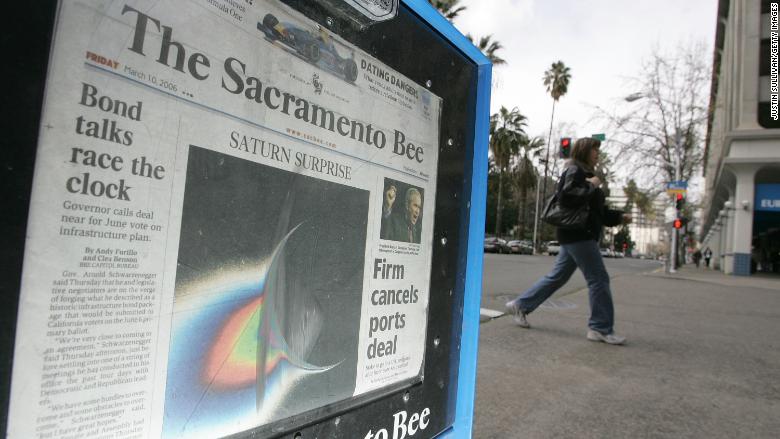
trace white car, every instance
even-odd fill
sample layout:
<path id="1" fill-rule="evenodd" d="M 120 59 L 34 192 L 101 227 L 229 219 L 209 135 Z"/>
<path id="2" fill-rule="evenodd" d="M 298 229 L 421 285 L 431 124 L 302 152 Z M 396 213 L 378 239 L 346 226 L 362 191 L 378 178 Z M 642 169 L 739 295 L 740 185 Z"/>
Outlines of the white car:
<path id="1" fill-rule="evenodd" d="M 557 255 L 560 251 L 560 245 L 558 241 L 552 241 L 548 242 L 546 247 L 548 255 L 553 255 L 553 256 Z"/>

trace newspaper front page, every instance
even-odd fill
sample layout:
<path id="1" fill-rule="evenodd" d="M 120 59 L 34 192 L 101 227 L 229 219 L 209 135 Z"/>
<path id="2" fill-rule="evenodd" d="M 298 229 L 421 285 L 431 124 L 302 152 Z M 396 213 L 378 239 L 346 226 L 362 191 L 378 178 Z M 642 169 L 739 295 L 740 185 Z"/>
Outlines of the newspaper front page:
<path id="1" fill-rule="evenodd" d="M 13 369 L 8 438 L 171 438 L 220 437 L 270 423 L 421 376 L 425 349 L 441 99 L 288 7 L 275 1 L 221 0 L 97 1 L 61 1 L 56 23 L 40 131 L 27 238 Z"/>

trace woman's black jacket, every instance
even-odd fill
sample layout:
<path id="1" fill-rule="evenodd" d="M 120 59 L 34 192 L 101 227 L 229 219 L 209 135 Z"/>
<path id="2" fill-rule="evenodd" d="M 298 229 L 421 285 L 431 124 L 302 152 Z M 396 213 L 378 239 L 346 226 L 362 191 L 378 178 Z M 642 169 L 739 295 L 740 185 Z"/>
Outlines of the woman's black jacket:
<path id="1" fill-rule="evenodd" d="M 610 227 L 619 225 L 622 221 L 622 211 L 605 208 L 605 195 L 603 191 L 587 181 L 593 174 L 587 171 L 577 164 L 570 163 L 565 170 L 562 177 L 557 186 L 559 193 L 559 204 L 565 208 L 575 208 L 580 206 L 584 203 L 589 203 L 589 215 L 584 229 L 568 229 L 556 228 L 556 235 L 559 242 L 564 244 L 590 240 L 600 241 L 604 226 Z"/>

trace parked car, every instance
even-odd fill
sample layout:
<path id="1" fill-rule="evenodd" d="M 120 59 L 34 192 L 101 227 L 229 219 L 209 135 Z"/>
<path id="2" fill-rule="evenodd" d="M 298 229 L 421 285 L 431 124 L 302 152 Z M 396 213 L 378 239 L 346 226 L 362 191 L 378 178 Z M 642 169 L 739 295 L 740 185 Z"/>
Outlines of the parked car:
<path id="1" fill-rule="evenodd" d="M 549 255 L 553 255 L 553 256 L 557 255 L 560 251 L 560 243 L 557 241 L 549 241 L 546 245 L 546 250 Z"/>
<path id="2" fill-rule="evenodd" d="M 533 254 L 533 247 L 530 241 L 522 240 L 514 240 L 508 242 L 508 246 L 509 246 L 512 253 L 521 254 L 526 254 L 530 255 Z"/>
<path id="3" fill-rule="evenodd" d="M 611 250 L 608 248 L 601 248 L 600 250 L 602 257 L 607 258 L 613 257 L 613 255 L 612 250 Z"/>
<path id="4" fill-rule="evenodd" d="M 352 52 L 349 57 L 342 56 L 338 51 L 330 36 L 326 33 L 306 30 L 289 23 L 281 23 L 273 14 L 267 14 L 262 21 L 257 23 L 258 30 L 262 31 L 270 41 L 279 41 L 297 53 L 303 58 L 312 64 L 324 67 L 349 82 L 354 83 L 358 75 L 358 69 Z"/>
<path id="5" fill-rule="evenodd" d="M 484 252 L 491 253 L 510 253 L 511 250 L 506 241 L 502 239 L 494 237 L 485 238 L 484 243 Z"/>

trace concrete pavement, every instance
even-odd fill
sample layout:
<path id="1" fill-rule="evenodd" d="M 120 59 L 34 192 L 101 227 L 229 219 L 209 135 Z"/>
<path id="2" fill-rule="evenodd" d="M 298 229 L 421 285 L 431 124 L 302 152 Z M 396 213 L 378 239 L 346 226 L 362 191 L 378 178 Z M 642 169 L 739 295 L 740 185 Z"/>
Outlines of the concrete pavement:
<path id="1" fill-rule="evenodd" d="M 588 302 L 585 290 L 557 299 L 553 306 L 542 307 L 528 317 L 533 329 L 516 328 L 509 317 L 501 317 L 481 325 L 475 416 L 473 438 L 773 438 L 780 434 L 780 294 L 780 278 L 738 278 L 703 269 L 684 268 L 674 276 L 661 273 L 623 275 L 612 280 L 616 311 L 616 332 L 629 338 L 627 345 L 619 347 L 586 341 Z"/>
<path id="2" fill-rule="evenodd" d="M 722 272 L 703 268 L 696 268 L 692 265 L 685 265 L 677 273 L 673 275 L 665 273 L 661 270 L 651 273 L 653 275 L 671 279 L 678 279 L 711 283 L 738 288 L 747 287 L 769 289 L 780 291 L 780 278 L 776 275 L 770 275 L 758 273 L 748 277 L 727 275 L 723 274 Z"/>

